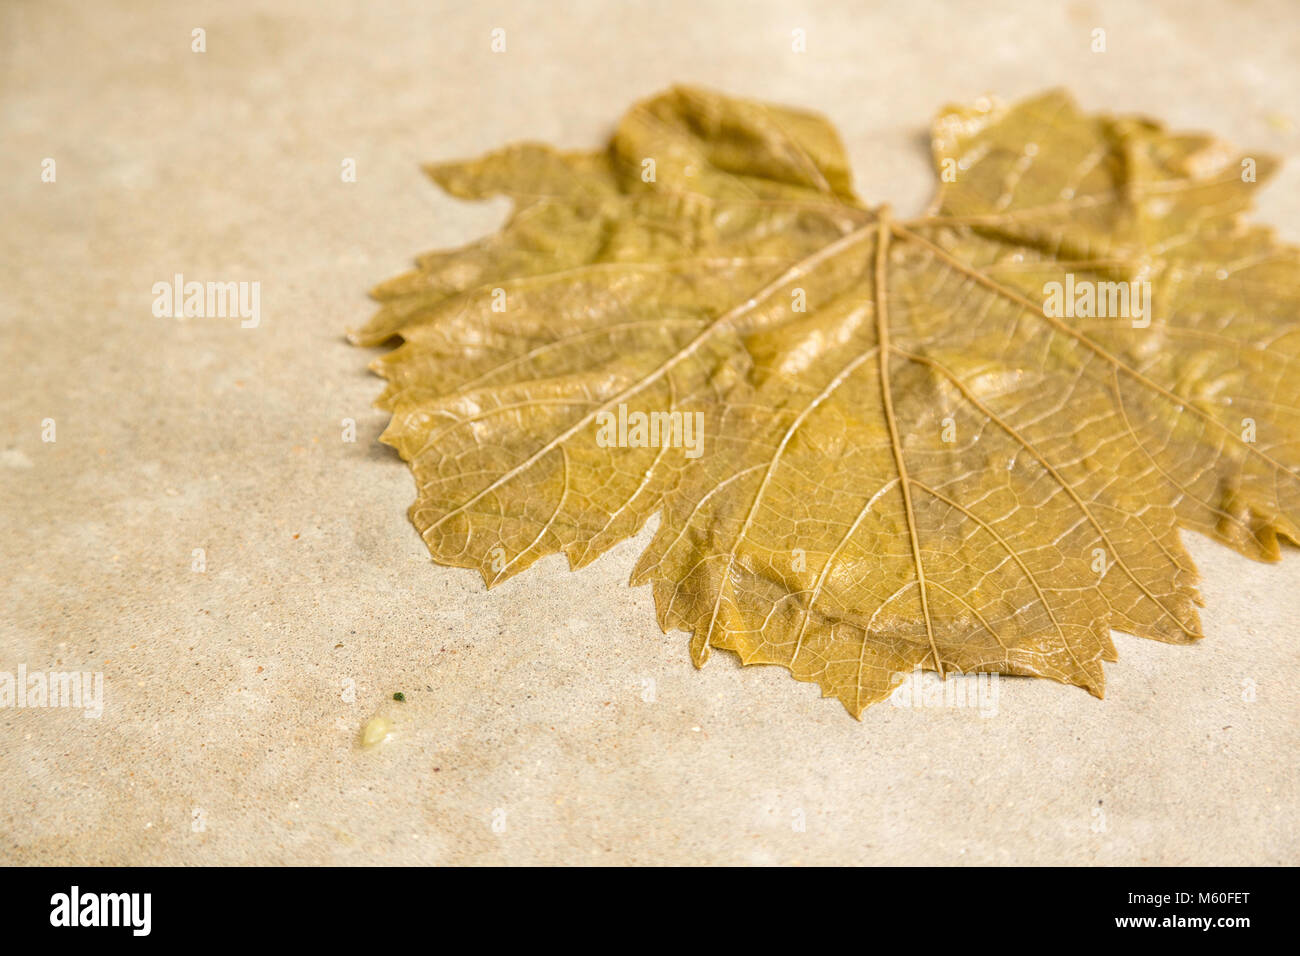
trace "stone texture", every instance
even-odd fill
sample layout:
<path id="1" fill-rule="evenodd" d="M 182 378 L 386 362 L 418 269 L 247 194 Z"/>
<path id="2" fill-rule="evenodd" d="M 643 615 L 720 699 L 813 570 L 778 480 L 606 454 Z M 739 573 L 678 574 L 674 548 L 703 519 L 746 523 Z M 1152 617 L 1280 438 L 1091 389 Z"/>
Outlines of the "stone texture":
<path id="1" fill-rule="evenodd" d="M 1049 681 L 1000 680 L 996 713 L 877 705 L 859 722 L 776 669 L 742 670 L 727 653 L 695 672 L 683 636 L 658 633 L 649 592 L 624 585 L 646 534 L 575 574 L 553 557 L 489 594 L 474 573 L 434 567 L 404 513 L 414 489 L 403 464 L 375 440 L 386 419 L 369 405 L 382 387 L 341 333 L 369 315 L 366 287 L 405 268 L 415 251 L 466 242 L 495 228 L 505 207 L 456 203 L 423 179 L 419 162 L 468 155 L 523 137 L 589 148 L 632 100 L 678 80 L 823 110 L 843 132 L 861 195 L 914 215 L 931 191 L 924 130 L 938 105 L 990 92 L 1009 98 L 1064 84 L 1088 107 L 1141 112 L 1284 156 L 1288 165 L 1260 195 L 1259 218 L 1300 242 L 1299 13 L 1279 3 L 748 4 L 737 18 L 726 3 L 569 4 L 562 19 L 547 5 L 327 3 L 134 4 L 124 9 L 23 1 L 0 8 L 1 203 L 6 229 L 0 267 L 0 668 L 102 670 L 106 712 L 96 721 L 71 710 L 0 709 L 0 861 L 7 863 L 1296 863 L 1300 708 L 1296 685 L 1300 559 L 1256 565 L 1198 537 L 1188 543 L 1204 575 L 1206 641 L 1186 649 L 1120 636 L 1105 703 Z M 261 324 L 154 318 L 151 286 L 174 275 L 261 282 Z M 377 712 L 396 724 L 388 742 L 363 751 L 359 729 Z M 507 53 L 490 53 L 489 31 L 507 29 Z M 1107 29 L 1108 52 L 1090 53 L 1091 29 Z M 792 29 L 807 30 L 808 53 L 789 52 Z M 192 28 L 207 29 L 207 53 L 190 52 Z M 57 183 L 40 183 L 42 158 L 57 160 Z M 356 158 L 358 182 L 339 181 L 343 158 Z M 57 442 L 41 442 L 42 419 L 56 419 Z M 341 441 L 342 419 L 356 419 L 357 442 Z M 191 571 L 193 548 L 206 550 L 206 572 Z"/>

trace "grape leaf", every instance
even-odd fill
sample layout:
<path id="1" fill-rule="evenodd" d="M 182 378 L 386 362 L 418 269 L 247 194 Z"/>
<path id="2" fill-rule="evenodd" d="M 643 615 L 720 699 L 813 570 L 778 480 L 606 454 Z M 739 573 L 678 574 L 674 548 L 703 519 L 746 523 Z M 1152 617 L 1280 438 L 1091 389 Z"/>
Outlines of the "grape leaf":
<path id="1" fill-rule="evenodd" d="M 855 197 L 837 132 L 819 115 L 678 87 L 631 108 L 603 152 L 565 152 L 532 143 L 426 169 L 448 193 L 469 200 L 504 194 L 515 208 L 500 232 L 463 248 L 421 256 L 416 269 L 373 290 L 383 307 L 352 339 L 365 345 L 404 340 L 372 366 L 388 381 L 379 404 L 393 414 L 383 437 L 411 466 L 419 492 L 409 514 L 438 564 L 478 568 L 490 586 L 559 551 L 580 568 L 660 514 L 660 527 L 634 570 L 631 584 L 652 583 L 660 627 L 687 631 L 696 665 L 722 647 L 749 664 L 779 664 L 859 715 L 914 669 L 1043 676 L 1103 695 L 1103 661 L 1116 659 L 1110 629 L 1181 645 L 1200 638 L 1196 573 L 1177 528 L 1201 530 L 1254 559 L 1277 560 L 1279 538 L 1300 539 L 1300 393 L 1297 249 L 1239 220 L 1274 161 L 1241 155 L 1209 136 L 1176 134 L 1149 120 L 1083 113 L 1059 90 L 1010 106 L 987 102 L 942 110 L 933 125 L 933 154 L 942 183 L 926 216 L 904 221 Z"/>

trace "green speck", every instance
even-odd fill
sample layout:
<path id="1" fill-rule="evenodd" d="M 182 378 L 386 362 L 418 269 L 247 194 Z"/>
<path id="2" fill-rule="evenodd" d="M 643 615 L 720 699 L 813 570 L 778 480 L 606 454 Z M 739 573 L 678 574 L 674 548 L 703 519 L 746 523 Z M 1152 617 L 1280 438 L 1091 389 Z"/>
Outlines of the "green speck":
<path id="1" fill-rule="evenodd" d="M 404 693 L 400 692 L 393 693 L 393 700 L 400 702 L 405 702 L 406 698 Z"/>

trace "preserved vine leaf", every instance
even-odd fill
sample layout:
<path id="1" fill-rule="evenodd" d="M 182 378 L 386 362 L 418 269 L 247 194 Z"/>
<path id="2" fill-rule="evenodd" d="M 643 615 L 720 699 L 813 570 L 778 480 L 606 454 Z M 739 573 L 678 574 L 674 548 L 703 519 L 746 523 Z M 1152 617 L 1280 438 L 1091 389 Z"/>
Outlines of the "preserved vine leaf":
<path id="1" fill-rule="evenodd" d="M 1243 156 L 1209 136 L 1171 133 L 1151 120 L 1084 113 L 1061 91 L 1009 106 L 988 102 L 942 110 L 932 126 L 939 190 L 926 216 L 906 221 L 856 198 L 839 136 L 819 115 L 678 87 L 632 107 L 603 151 L 565 152 L 530 143 L 427 170 L 454 197 L 509 196 L 515 208 L 500 232 L 465 247 L 421 256 L 417 269 L 374 290 L 383 307 L 352 339 L 369 346 L 400 336 L 401 345 L 376 361 L 391 421 L 383 436 L 412 467 L 419 495 L 409 514 L 438 564 L 478 568 L 491 586 L 554 552 L 580 568 L 660 514 L 660 524 L 631 581 L 652 584 L 661 628 L 687 631 L 697 666 L 722 647 L 749 664 L 779 664 L 859 715 L 914 669 L 1044 676 L 1103 695 L 1103 661 L 1116 659 L 1110 629 L 1181 645 L 1199 639 L 1197 576 L 1177 529 L 1203 531 L 1254 559 L 1277 560 L 1279 536 L 1296 542 L 1300 499 L 1300 308 L 1297 250 L 1240 218 L 1274 164 L 1263 156 Z"/>

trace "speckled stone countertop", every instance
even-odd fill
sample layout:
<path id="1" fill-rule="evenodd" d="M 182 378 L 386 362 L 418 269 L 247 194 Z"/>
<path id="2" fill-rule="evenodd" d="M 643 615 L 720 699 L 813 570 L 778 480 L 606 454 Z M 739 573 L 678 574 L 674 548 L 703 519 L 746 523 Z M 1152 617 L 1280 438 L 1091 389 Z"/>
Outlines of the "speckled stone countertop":
<path id="1" fill-rule="evenodd" d="M 406 466 L 376 440 L 386 417 L 369 406 L 382 387 L 341 333 L 368 317 L 367 287 L 406 268 L 415 252 L 467 242 L 495 228 L 505 204 L 464 205 L 439 193 L 417 167 L 529 137 L 577 148 L 598 144 L 630 101 L 678 81 L 821 110 L 840 127 L 862 196 L 918 213 L 932 189 L 924 133 L 936 107 L 990 92 L 1010 99 L 1063 84 L 1087 107 L 1143 112 L 1284 157 L 1287 166 L 1261 194 L 1257 218 L 1300 242 L 1299 10 L 1282 3 L 744 4 L 676 0 L 612 6 L 575 2 L 562 20 L 541 4 L 236 3 L 96 5 L 18 2 L 0 8 L 0 201 L 5 223 L 0 270 L 0 671 L 74 669 L 104 674 L 103 716 L 89 720 L 77 709 L 0 708 L 0 863 L 1298 863 L 1300 554 L 1263 566 L 1189 535 L 1203 578 L 1205 641 L 1185 649 L 1118 635 L 1105 702 L 1049 681 L 1000 680 L 995 710 L 876 706 L 860 722 L 775 668 L 741 669 L 728 653 L 694 671 L 683 634 L 659 634 L 649 591 L 624 584 L 649 532 L 576 574 L 555 557 L 488 593 L 475 573 L 434 567 L 404 513 L 414 491 Z M 154 318 L 152 285 L 175 276 L 260 282 L 260 323 Z M 362 750 L 359 727 L 377 712 L 395 723 L 385 744 Z M 791 30 L 806 30 L 807 53 L 791 52 Z M 489 50 L 494 27 L 506 29 L 506 53 Z M 1107 30 L 1107 52 L 1090 51 L 1096 27 Z M 205 29 L 206 53 L 191 52 L 193 29 Z M 43 159 L 55 159 L 56 182 L 41 182 Z M 341 181 L 344 159 L 356 160 L 357 182 Z M 356 420 L 356 442 L 342 441 L 342 419 Z"/>

